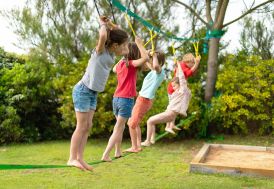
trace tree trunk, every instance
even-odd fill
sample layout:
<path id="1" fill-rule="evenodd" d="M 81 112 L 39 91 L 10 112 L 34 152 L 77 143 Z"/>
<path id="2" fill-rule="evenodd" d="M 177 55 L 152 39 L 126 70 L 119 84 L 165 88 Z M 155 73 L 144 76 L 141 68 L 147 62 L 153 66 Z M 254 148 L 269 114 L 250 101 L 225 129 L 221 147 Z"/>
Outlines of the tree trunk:
<path id="1" fill-rule="evenodd" d="M 213 96 L 215 88 L 215 85 L 217 77 L 217 71 L 218 67 L 217 62 L 218 58 L 219 44 L 220 39 L 218 38 L 211 38 L 209 42 L 209 50 L 207 71 L 206 87 L 205 92 L 205 99 L 206 101 L 210 101 Z"/>

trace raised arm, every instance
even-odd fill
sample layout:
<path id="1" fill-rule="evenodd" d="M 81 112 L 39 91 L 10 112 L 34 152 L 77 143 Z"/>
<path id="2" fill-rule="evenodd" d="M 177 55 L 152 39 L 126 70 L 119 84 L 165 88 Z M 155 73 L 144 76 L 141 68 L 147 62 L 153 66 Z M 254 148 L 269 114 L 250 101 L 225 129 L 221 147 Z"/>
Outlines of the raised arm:
<path id="1" fill-rule="evenodd" d="M 152 58 L 153 56 L 152 66 L 153 68 L 158 74 L 161 73 L 162 70 L 160 65 L 159 64 L 158 57 L 157 56 L 157 52 L 154 52 Z"/>
<path id="2" fill-rule="evenodd" d="M 183 89 L 187 87 L 187 82 L 185 78 L 185 76 L 179 62 L 177 64 L 177 68 L 178 70 L 176 74 L 178 78 L 179 77 L 180 90 L 181 89 Z"/>
<path id="3" fill-rule="evenodd" d="M 107 33 L 107 25 L 108 19 L 105 17 L 100 17 L 100 23 L 99 36 L 98 43 L 96 47 L 96 52 L 99 54 L 103 52 L 105 48 L 105 42 L 106 44 L 108 34 Z"/>
<path id="4" fill-rule="evenodd" d="M 146 50 L 143 45 L 143 43 L 141 39 L 142 38 L 136 37 L 135 40 L 135 42 L 137 46 L 140 51 L 141 55 L 141 58 L 137 60 L 133 60 L 132 63 L 134 67 L 138 67 L 140 66 L 149 60 L 148 54 Z"/>
<path id="5" fill-rule="evenodd" d="M 201 58 L 201 56 L 197 56 L 195 59 L 195 63 L 193 67 L 191 69 L 192 73 L 196 71 L 199 65 Z"/>
<path id="6" fill-rule="evenodd" d="M 108 34 L 108 29 L 111 30 L 116 29 L 114 28 L 119 28 L 119 26 L 112 23 L 110 19 L 105 16 L 100 16 L 99 21 L 100 21 L 100 25 L 99 36 L 98 43 L 96 47 L 96 52 L 99 54 L 103 52 L 105 48 L 105 44 L 107 40 Z"/>

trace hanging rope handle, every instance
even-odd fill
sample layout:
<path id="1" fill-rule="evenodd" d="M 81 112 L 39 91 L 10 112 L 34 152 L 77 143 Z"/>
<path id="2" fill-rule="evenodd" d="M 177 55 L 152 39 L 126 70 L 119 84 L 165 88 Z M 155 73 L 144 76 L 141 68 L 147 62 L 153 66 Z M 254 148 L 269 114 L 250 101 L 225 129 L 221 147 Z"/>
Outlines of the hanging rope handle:
<path id="1" fill-rule="evenodd" d="M 116 24 L 117 23 L 115 18 L 114 13 L 113 6 L 111 0 L 108 0 L 111 10 L 114 23 Z"/>
<path id="2" fill-rule="evenodd" d="M 110 30 L 114 29 L 119 27 L 119 26 L 113 23 L 108 17 L 104 16 L 100 16 L 100 19 L 106 23 Z"/>
<path id="3" fill-rule="evenodd" d="M 149 30 L 150 32 L 151 43 L 152 47 L 151 52 L 152 53 L 151 56 L 154 54 L 155 48 L 154 42 L 153 39 L 153 30 Z"/>
<path id="4" fill-rule="evenodd" d="M 144 45 L 144 47 L 150 43 L 148 42 L 151 42 L 157 35 L 157 33 L 156 33 L 152 36 L 153 37 L 149 39 Z"/>
<path id="5" fill-rule="evenodd" d="M 197 42 L 193 42 L 193 44 L 195 51 L 195 55 L 196 57 L 200 56 L 199 53 L 199 41 L 195 41 Z"/>
<path id="6" fill-rule="evenodd" d="M 101 15 L 99 11 L 98 6 L 96 0 L 94 0 L 94 2 L 97 12 L 100 18 Z"/>
<path id="7" fill-rule="evenodd" d="M 134 36 L 135 38 L 136 36 L 136 34 L 130 21 L 129 18 L 126 13 L 124 14 L 126 21 L 127 19 L 128 24 L 131 29 Z"/>
<path id="8" fill-rule="evenodd" d="M 175 54 L 174 42 L 172 42 L 171 46 L 174 59 L 174 63 L 176 64 L 177 60 Z"/>

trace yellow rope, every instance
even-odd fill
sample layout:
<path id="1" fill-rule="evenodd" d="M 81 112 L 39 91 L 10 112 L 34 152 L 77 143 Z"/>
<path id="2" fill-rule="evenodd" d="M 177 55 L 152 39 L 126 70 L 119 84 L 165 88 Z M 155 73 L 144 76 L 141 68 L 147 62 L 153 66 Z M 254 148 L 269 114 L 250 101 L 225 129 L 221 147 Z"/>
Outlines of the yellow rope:
<path id="1" fill-rule="evenodd" d="M 174 41 L 171 46 L 172 47 L 172 51 L 174 59 L 174 63 L 178 62 L 177 61 L 175 54 Z"/>
<path id="2" fill-rule="evenodd" d="M 144 45 L 144 47 L 149 44 L 150 41 L 152 44 L 152 48 L 154 52 L 154 47 L 153 40 L 157 35 L 157 33 L 155 33 L 152 37 L 152 30 L 150 30 L 151 35 L 151 39 L 150 37 L 149 41 L 147 41 Z M 136 36 L 136 34 L 131 23 L 127 14 L 124 14 L 125 17 L 128 23 L 128 24 L 131 29 L 134 36 L 135 38 Z"/>
<path id="3" fill-rule="evenodd" d="M 136 34 L 129 19 L 127 15 L 128 14 L 124 14 L 129 26 L 131 29 L 133 33 L 134 37 L 136 37 Z"/>
<path id="4" fill-rule="evenodd" d="M 153 37 L 148 40 L 150 41 L 147 41 L 144 45 L 144 47 L 150 43 L 148 42 L 151 42 L 157 35 L 157 33 L 156 33 L 152 36 Z"/>
<path id="5" fill-rule="evenodd" d="M 153 32 L 154 31 L 150 30 L 150 34 L 152 47 L 152 53 L 154 53 L 155 48 L 153 40 Z"/>
<path id="6" fill-rule="evenodd" d="M 193 42 L 193 44 L 195 51 L 195 56 L 198 57 L 199 55 L 199 41 L 195 42 Z"/>

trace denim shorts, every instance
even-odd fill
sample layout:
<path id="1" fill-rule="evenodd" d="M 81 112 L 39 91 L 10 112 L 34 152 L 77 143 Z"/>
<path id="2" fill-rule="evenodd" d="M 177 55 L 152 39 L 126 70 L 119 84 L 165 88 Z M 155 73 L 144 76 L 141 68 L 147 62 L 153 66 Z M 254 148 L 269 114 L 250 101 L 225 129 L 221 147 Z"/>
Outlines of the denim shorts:
<path id="1" fill-rule="evenodd" d="M 131 116 L 132 110 L 134 103 L 134 99 L 128 98 L 114 97 L 113 100 L 113 112 L 115 116 L 119 116 L 118 115 L 125 118 L 130 118 Z"/>
<path id="2" fill-rule="evenodd" d="M 91 110 L 96 110 L 97 100 L 97 92 L 90 89 L 80 82 L 76 84 L 73 89 L 73 94 L 72 94 L 74 106 L 75 111 L 80 112 L 88 112 Z"/>

